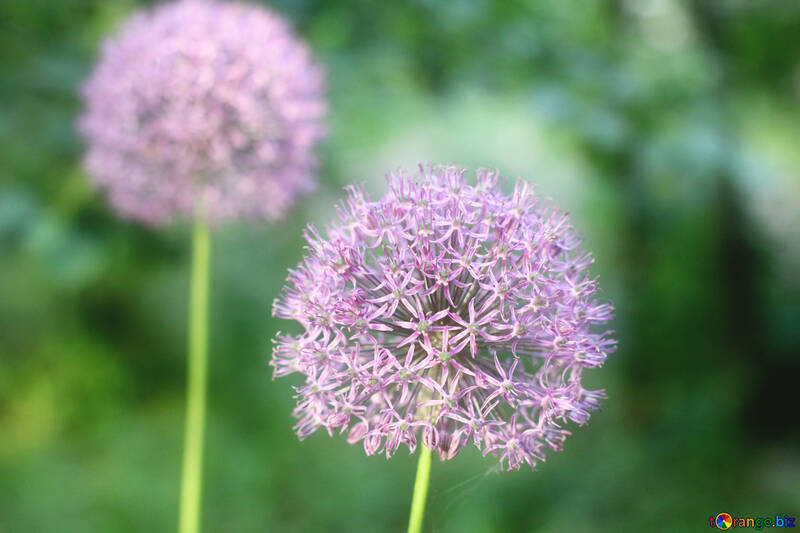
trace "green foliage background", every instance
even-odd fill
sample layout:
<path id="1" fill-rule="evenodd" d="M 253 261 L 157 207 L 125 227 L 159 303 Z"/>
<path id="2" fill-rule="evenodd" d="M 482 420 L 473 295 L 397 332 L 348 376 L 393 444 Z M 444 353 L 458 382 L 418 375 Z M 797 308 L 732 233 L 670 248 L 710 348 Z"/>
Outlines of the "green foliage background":
<path id="1" fill-rule="evenodd" d="M 616 305 L 619 352 L 589 378 L 609 394 L 603 410 L 534 472 L 499 473 L 495 461 L 467 448 L 454 462 L 434 462 L 427 528 L 431 532 L 695 531 L 708 526 L 708 516 L 725 511 L 737 515 L 800 515 L 800 434 L 797 423 L 800 322 L 800 3 L 788 0 L 541 0 L 537 1 L 421 0 L 398 2 L 279 0 L 272 5 L 295 23 L 329 73 L 331 137 L 322 150 L 321 188 L 281 224 L 232 225 L 214 234 L 210 398 L 204 521 L 207 532 L 377 532 L 404 531 L 416 459 L 400 453 L 389 462 L 321 433 L 300 444 L 291 432 L 292 380 L 270 381 L 270 340 L 282 324 L 270 317 L 271 302 L 302 253 L 301 228 L 310 220 L 324 226 L 348 181 L 362 182 L 380 195 L 385 171 L 426 161 L 496 167 L 508 177 L 522 176 L 569 210 L 597 259 L 595 271 Z M 80 106 L 77 90 L 98 54 L 99 41 L 138 6 L 132 0 L 6 0 L 0 4 L 0 532 L 168 532 L 176 526 L 183 406 L 189 241 L 187 226 L 151 231 L 114 217 L 80 171 L 81 144 L 73 129 Z"/>

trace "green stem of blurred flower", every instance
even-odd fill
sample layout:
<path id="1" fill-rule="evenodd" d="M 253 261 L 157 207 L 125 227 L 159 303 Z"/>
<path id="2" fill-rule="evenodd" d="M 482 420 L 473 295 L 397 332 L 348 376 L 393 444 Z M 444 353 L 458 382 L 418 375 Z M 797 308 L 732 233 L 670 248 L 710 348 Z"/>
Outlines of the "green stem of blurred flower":
<path id="1" fill-rule="evenodd" d="M 188 381 L 183 469 L 181 491 L 179 533 L 198 533 L 200 529 L 203 446 L 206 404 L 208 315 L 210 256 L 210 240 L 209 229 L 206 222 L 199 217 L 194 226 L 189 309 L 189 332 Z"/>
<path id="2" fill-rule="evenodd" d="M 430 476 L 431 462 L 431 450 L 427 448 L 424 444 L 421 444 L 413 495 L 408 528 L 408 533 L 421 533 Z"/>

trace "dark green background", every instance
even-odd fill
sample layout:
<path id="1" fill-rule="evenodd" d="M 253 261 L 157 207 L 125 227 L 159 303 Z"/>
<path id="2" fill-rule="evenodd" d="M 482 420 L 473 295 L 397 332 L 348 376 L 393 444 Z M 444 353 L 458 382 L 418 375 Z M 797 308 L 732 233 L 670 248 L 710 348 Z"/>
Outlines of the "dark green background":
<path id="1" fill-rule="evenodd" d="M 609 393 L 603 410 L 535 471 L 499 473 L 495 460 L 468 449 L 450 463 L 434 462 L 427 528 L 430 532 L 706 531 L 711 513 L 800 516 L 800 448 L 797 422 L 800 326 L 800 3 L 793 0 L 626 1 L 568 0 L 491 2 L 472 0 L 394 2 L 283 0 L 274 5 L 295 23 L 329 73 L 330 139 L 321 150 L 321 187 L 280 224 L 231 225 L 214 233 L 210 400 L 204 520 L 207 532 L 404 532 L 415 460 L 402 452 L 389 461 L 321 433 L 300 444 L 291 432 L 292 380 L 270 381 L 270 340 L 279 328 L 292 328 L 269 317 L 271 303 L 302 252 L 301 229 L 311 219 L 324 226 L 348 181 L 362 182 L 380 195 L 384 171 L 425 161 L 496 167 L 508 177 L 522 176 L 569 210 L 595 256 L 602 286 L 619 309 L 614 324 L 621 349 L 588 379 Z M 182 427 L 189 236 L 185 224 L 155 232 L 116 218 L 80 170 L 81 144 L 73 129 L 80 106 L 76 91 L 97 56 L 100 39 L 137 7 L 133 1 L 5 0 L 0 4 L 0 532 L 168 532 L 176 528 Z"/>

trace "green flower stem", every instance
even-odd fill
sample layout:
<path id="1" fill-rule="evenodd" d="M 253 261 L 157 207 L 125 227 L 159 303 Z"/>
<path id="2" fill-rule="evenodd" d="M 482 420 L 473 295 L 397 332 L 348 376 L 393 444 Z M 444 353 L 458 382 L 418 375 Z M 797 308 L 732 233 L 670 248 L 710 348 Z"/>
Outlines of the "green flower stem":
<path id="1" fill-rule="evenodd" d="M 188 388 L 187 393 L 185 436 L 180 508 L 179 533 L 200 533 L 203 445 L 206 404 L 209 281 L 210 263 L 210 238 L 208 225 L 203 220 L 199 219 L 194 223 L 189 310 Z"/>
<path id="2" fill-rule="evenodd" d="M 427 496 L 430 475 L 431 463 L 431 450 L 427 448 L 424 444 L 421 444 L 413 495 L 408 528 L 408 533 L 421 533 Z"/>

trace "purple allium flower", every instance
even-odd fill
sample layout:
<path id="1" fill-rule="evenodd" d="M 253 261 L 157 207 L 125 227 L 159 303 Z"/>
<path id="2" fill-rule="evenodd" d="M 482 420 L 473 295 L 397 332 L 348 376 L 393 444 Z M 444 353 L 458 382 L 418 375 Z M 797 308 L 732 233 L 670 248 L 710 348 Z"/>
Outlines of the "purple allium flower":
<path id="1" fill-rule="evenodd" d="M 543 204 L 525 181 L 518 181 L 511 197 L 501 192 L 496 173 L 479 169 L 475 186 L 466 183 L 463 169 L 455 167 L 421 167 L 418 180 L 399 174 L 388 175 L 388 193 L 379 201 L 371 201 L 359 187 L 349 187 L 347 203 L 339 208 L 340 220 L 329 228 L 325 238 L 311 226 L 306 234 L 308 255 L 288 277 L 288 286 L 274 304 L 274 315 L 298 321 L 305 330 L 298 336 L 278 335 L 272 361 L 277 378 L 297 371 L 305 376 L 305 385 L 297 388 L 296 429 L 302 439 L 322 426 L 330 432 L 349 430 L 349 442 L 362 441 L 367 453 L 385 452 L 390 457 L 402 442 L 413 452 L 419 437 L 443 459 L 451 459 L 470 440 L 485 454 L 492 453 L 509 469 L 543 460 L 546 448 L 558 450 L 569 432 L 562 427 L 567 420 L 583 425 L 605 394 L 582 387 L 582 369 L 601 366 L 616 344 L 607 331 L 592 332 L 592 326 L 605 324 L 612 317 L 612 305 L 596 300 L 597 284 L 585 271 L 592 261 L 589 253 L 578 249 L 580 239 L 568 222 L 566 215 Z"/>
<path id="2" fill-rule="evenodd" d="M 241 217 L 279 219 L 301 194 L 313 188 L 316 163 L 312 148 L 324 134 L 323 120 L 326 108 L 323 73 L 312 61 L 308 47 L 298 40 L 285 20 L 265 8 L 241 3 L 206 0 L 178 0 L 133 17 L 103 47 L 100 61 L 84 88 L 86 111 L 79 124 L 88 146 L 85 167 L 97 185 L 108 190 L 112 205 L 123 214 L 153 224 L 165 223 L 178 216 L 202 216 L 214 221 Z"/>

